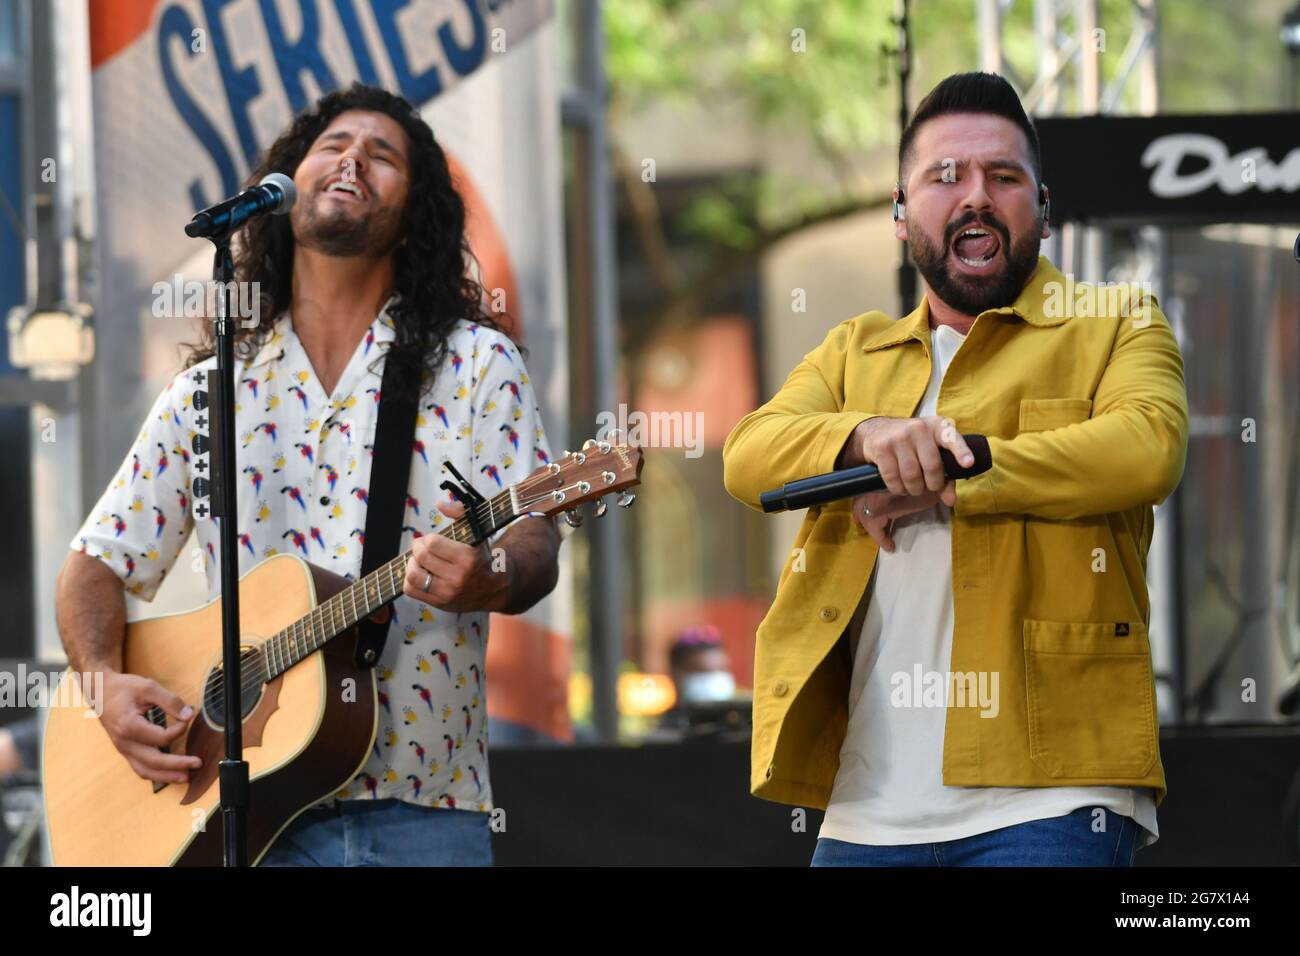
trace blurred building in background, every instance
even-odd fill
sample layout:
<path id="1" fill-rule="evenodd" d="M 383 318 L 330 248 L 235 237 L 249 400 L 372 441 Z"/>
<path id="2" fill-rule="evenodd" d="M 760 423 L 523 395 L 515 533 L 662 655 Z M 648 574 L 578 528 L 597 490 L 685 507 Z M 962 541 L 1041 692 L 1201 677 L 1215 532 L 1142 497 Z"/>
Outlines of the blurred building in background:
<path id="1" fill-rule="evenodd" d="M 10 505 L 0 575 L 6 618 L 0 657 L 59 660 L 52 587 L 69 538 L 118 462 L 148 401 L 178 366 L 177 344 L 195 338 L 193 322 L 152 316 L 153 284 L 209 275 L 209 251 L 179 229 L 195 208 L 238 189 L 258 150 L 319 93 L 360 77 L 408 95 L 459 163 L 488 287 L 507 289 L 555 452 L 594 436 L 611 421 L 654 424 L 638 504 L 566 534 L 562 586 L 533 615 L 494 621 L 490 662 L 494 743 L 640 739 L 675 705 L 669 650 L 685 632 L 714 627 L 740 699 L 751 685 L 754 640 L 800 516 L 762 517 L 731 500 L 722 486 L 721 445 L 736 420 L 769 397 L 834 325 L 869 309 L 904 314 L 888 200 L 895 177 L 899 114 L 948 73 L 983 68 L 1005 73 L 1037 117 L 1294 110 L 1300 15 L 1293 0 L 1249 0 L 1234 4 L 1133 0 L 928 0 L 910 3 L 904 43 L 896 0 L 588 0 L 390 3 L 268 0 L 0 0 L 0 308 L 65 315 L 56 338 L 68 361 L 47 361 L 44 380 L 13 366 L 9 336 L 0 341 L 0 495 Z M 1295 524 L 1300 390 L 1297 267 L 1289 253 L 1300 211 L 1300 183 L 1278 191 L 1278 223 L 1069 223 L 1043 250 L 1078 280 L 1152 280 L 1183 347 L 1194 422 L 1183 486 L 1163 507 L 1149 570 L 1162 720 L 1169 722 L 1278 722 L 1272 701 L 1300 654 L 1300 552 Z M 201 563 L 178 568 L 146 615 L 192 606 L 202 600 Z M 81 317 L 89 313 L 95 358 L 83 366 Z M 1242 442 L 1242 419 L 1257 420 L 1256 441 Z"/>
<path id="2" fill-rule="evenodd" d="M 613 89 L 611 121 L 619 195 L 619 279 L 623 344 L 620 392 L 637 408 L 673 409 L 690 400 L 723 437 L 737 417 L 771 396 L 798 362 L 838 323 L 873 308 L 902 316 L 915 302 L 901 302 L 888 197 L 896 174 L 900 68 L 906 68 L 909 107 L 949 73 L 982 68 L 1008 76 L 1035 118 L 1278 111 L 1295 108 L 1300 11 L 1291 0 L 1225 5 L 1126 0 L 972 0 L 688 3 L 616 0 L 605 5 Z M 1276 201 L 1275 224 L 1233 224 L 1231 215 L 1157 226 L 1122 214 L 1057 224 L 1042 252 L 1079 281 L 1150 281 L 1183 346 L 1193 432 L 1182 488 L 1160 508 L 1148 571 L 1152 600 L 1152 642 L 1163 723 L 1278 723 L 1277 700 L 1300 656 L 1300 470 L 1299 272 L 1289 253 L 1300 217 L 1300 182 L 1289 172 Z M 636 515 L 626 553 L 634 566 L 623 651 L 629 671 L 658 671 L 678 628 L 707 623 L 719 627 L 741 687 L 752 679 L 752 634 L 768 603 L 801 515 L 760 516 L 717 496 L 716 448 L 706 441 L 704 457 L 694 464 L 673 448 L 651 456 L 642 497 L 653 506 Z M 1300 137 L 1270 151 L 1272 163 L 1293 171 Z M 1253 442 L 1242 438 L 1247 417 L 1262 429 Z M 907 43 L 900 36 L 898 14 L 907 6 Z M 1055 197 L 1071 187 L 1049 179 Z"/>

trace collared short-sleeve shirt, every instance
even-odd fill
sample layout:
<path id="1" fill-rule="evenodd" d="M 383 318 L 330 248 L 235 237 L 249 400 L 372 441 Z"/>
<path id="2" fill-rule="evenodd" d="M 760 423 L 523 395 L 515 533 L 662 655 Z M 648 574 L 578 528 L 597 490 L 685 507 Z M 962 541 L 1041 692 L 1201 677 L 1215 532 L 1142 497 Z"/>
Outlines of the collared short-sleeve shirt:
<path id="1" fill-rule="evenodd" d="M 386 307 L 368 327 L 332 393 L 325 394 L 286 311 L 251 360 L 235 362 L 240 575 L 272 555 L 288 552 L 352 580 L 359 576 L 384 351 L 396 335 Z M 393 604 L 394 617 L 377 671 L 380 707 L 377 741 L 362 772 L 335 796 L 340 799 L 398 798 L 420 805 L 489 810 L 485 658 L 489 613 L 446 613 L 401 594 Z M 408 550 L 416 536 L 444 531 L 450 521 L 435 508 L 436 500 L 453 500 L 439 484 L 452 476 L 442 465 L 448 460 L 486 497 L 491 497 L 549 461 L 549 450 L 533 390 L 519 352 L 509 338 L 493 329 L 461 321 L 451 330 L 444 364 L 420 400 L 400 549 Z M 197 514 L 190 497 L 197 461 L 190 448 L 194 434 L 209 431 L 193 398 L 217 363 L 213 357 L 181 373 L 160 393 L 115 478 L 92 510 L 70 546 L 105 562 L 134 594 L 151 601 L 175 560 L 188 560 L 205 571 L 210 599 L 220 594 L 219 523 Z M 191 554 L 179 554 L 193 528 L 199 547 Z"/>

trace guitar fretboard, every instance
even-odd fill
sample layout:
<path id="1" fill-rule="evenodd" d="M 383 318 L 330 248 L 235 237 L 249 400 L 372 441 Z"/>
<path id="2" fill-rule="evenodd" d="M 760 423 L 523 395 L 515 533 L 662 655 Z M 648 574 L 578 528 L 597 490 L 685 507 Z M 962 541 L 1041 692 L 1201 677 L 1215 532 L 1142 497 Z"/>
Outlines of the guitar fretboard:
<path id="1" fill-rule="evenodd" d="M 266 679 L 270 680 L 321 648 L 331 639 L 367 617 L 402 593 L 407 566 L 413 552 L 408 550 L 318 605 L 310 613 L 272 637 L 264 646 Z M 510 489 L 506 489 L 479 507 L 477 517 L 484 533 L 482 538 L 478 537 L 468 516 L 457 520 L 438 534 L 465 544 L 475 545 L 526 512 L 515 512 Z"/>

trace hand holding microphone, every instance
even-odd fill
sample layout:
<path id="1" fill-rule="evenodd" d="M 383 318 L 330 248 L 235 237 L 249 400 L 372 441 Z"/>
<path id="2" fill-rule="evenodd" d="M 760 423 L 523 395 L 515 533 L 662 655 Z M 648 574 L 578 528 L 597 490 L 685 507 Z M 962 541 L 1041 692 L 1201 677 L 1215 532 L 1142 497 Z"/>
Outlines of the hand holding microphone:
<path id="1" fill-rule="evenodd" d="M 943 416 L 929 416 L 920 418 L 875 417 L 860 423 L 846 442 L 836 468 L 850 468 L 870 463 L 878 469 L 888 491 L 896 495 L 923 495 L 926 491 L 941 492 L 949 481 L 939 449 L 947 449 L 961 468 L 971 468 L 975 463 L 975 455 L 951 419 Z"/>
<path id="2" fill-rule="evenodd" d="M 787 483 L 760 496 L 762 507 L 767 512 L 805 508 L 851 497 L 856 519 L 883 548 L 893 550 L 886 526 L 891 518 L 927 508 L 940 501 L 951 507 L 956 499 L 954 479 L 974 477 L 992 467 L 987 439 L 981 435 L 960 435 L 952 420 L 938 415 L 921 418 L 875 417 L 859 424 L 844 445 L 833 472 Z"/>
<path id="3" fill-rule="evenodd" d="M 975 456 L 951 419 L 939 415 L 920 418 L 873 418 L 859 424 L 846 444 L 842 458 L 845 464 L 875 464 L 888 490 L 870 492 L 856 496 L 852 503 L 854 519 L 884 551 L 893 552 L 894 544 L 889 532 L 894 518 L 928 509 L 939 501 L 951 508 L 956 502 L 955 479 L 946 475 L 939 449 L 947 449 L 960 467 L 966 468 L 974 464 Z"/>

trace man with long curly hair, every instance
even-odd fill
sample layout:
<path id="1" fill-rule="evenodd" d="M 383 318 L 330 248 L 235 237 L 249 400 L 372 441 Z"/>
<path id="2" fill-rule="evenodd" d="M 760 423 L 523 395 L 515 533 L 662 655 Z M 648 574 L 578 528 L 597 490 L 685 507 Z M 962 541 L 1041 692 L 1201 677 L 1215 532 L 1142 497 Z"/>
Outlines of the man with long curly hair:
<path id="1" fill-rule="evenodd" d="M 419 401 L 401 547 L 413 552 L 378 669 L 379 735 L 367 762 L 352 782 L 293 821 L 261 860 L 262 865 L 490 864 L 485 653 L 489 612 L 521 613 L 556 586 L 559 537 L 552 519 L 521 518 L 488 544 L 473 547 L 441 534 L 465 509 L 441 488 L 448 460 L 489 498 L 548 461 L 549 451 L 531 386 L 519 350 L 484 307 L 484 291 L 470 270 L 464 207 L 434 134 L 406 100 L 379 89 L 357 85 L 325 96 L 276 139 L 249 181 L 274 171 L 293 177 L 299 196 L 290 216 L 257 218 L 244 229 L 235 250 L 236 280 L 259 288 L 260 321 L 236 334 L 239 572 L 283 550 L 354 579 L 360 572 L 379 391 L 387 363 L 395 363 L 398 389 Z M 150 601 L 193 528 L 203 548 L 210 597 L 219 592 L 218 523 L 194 516 L 186 497 L 193 477 L 187 452 L 201 375 L 216 368 L 210 325 L 192 351 L 186 368 L 160 395 L 119 472 L 76 536 L 58 584 L 58 621 L 70 661 L 76 670 L 104 672 L 102 725 L 139 776 L 163 783 L 184 783 L 200 759 L 161 750 L 186 731 L 195 703 L 148 679 L 121 672 L 126 589 Z M 144 716 L 155 705 L 171 717 L 164 731 Z"/>

